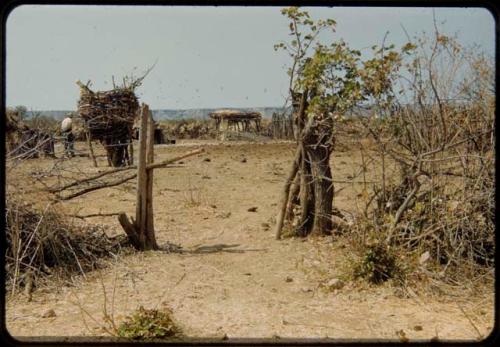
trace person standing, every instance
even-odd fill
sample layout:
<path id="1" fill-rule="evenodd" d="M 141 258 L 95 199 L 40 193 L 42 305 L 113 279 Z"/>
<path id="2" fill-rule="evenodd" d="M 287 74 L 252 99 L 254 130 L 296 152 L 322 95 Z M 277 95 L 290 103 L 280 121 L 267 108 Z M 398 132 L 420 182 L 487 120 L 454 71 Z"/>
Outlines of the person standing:
<path id="1" fill-rule="evenodd" d="M 64 151 L 66 156 L 68 157 L 72 157 L 75 155 L 74 152 L 74 136 L 72 132 L 73 115 L 71 114 L 67 114 L 61 124 L 61 130 L 64 141 Z"/>

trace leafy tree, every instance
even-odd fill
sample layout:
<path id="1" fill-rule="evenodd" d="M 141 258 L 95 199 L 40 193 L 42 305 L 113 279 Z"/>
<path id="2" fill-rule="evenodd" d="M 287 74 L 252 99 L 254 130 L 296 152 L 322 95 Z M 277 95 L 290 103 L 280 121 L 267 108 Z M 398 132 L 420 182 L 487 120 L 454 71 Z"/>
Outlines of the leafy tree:
<path id="1" fill-rule="evenodd" d="M 334 190 L 329 160 L 334 147 L 334 123 L 361 102 L 369 102 L 383 108 L 390 107 L 394 96 L 392 85 L 401 64 L 401 53 L 386 45 L 372 47 L 373 58 L 362 61 L 360 51 L 350 48 L 346 42 L 340 39 L 325 44 L 320 42 L 319 37 L 324 33 L 330 34 L 324 38 L 335 37 L 336 22 L 332 19 L 313 21 L 307 11 L 294 7 L 282 9 L 282 14 L 289 19 L 290 41 L 277 43 L 274 50 L 285 50 L 293 60 L 288 73 L 290 77 L 290 93 L 294 110 L 294 121 L 297 128 L 297 149 L 295 160 L 285 185 L 276 231 L 277 238 L 280 237 L 284 219 L 292 220 L 293 202 L 300 202 L 300 211 L 294 231 L 294 235 L 305 236 L 312 233 L 327 234 L 332 230 L 332 206 Z M 295 185 L 290 198 L 289 194 L 292 181 Z M 412 48 L 405 46 L 405 51 Z"/>

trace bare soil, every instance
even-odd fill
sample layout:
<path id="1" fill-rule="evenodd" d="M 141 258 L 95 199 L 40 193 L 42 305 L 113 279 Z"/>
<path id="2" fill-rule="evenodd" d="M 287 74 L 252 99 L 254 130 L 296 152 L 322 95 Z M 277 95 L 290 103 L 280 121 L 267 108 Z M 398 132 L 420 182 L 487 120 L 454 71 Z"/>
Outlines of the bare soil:
<path id="1" fill-rule="evenodd" d="M 279 195 L 293 156 L 294 145 L 288 142 L 250 143 L 221 143 L 189 140 L 174 146 L 162 145 L 155 147 L 156 160 L 162 160 L 195 148 L 204 147 L 206 152 L 171 168 L 156 170 L 154 176 L 154 202 L 156 235 L 160 245 L 176 244 L 183 248 L 183 253 L 159 251 L 121 255 L 102 270 L 73 277 L 73 285 L 57 285 L 38 288 L 29 303 L 22 294 L 7 298 L 6 317 L 8 331 L 15 337 L 54 336 L 105 336 L 104 306 L 117 324 L 141 305 L 147 308 L 171 307 L 175 319 L 188 336 L 204 338 L 226 336 L 230 338 L 272 338 L 399 339 L 403 335 L 412 340 L 433 339 L 476 339 L 488 336 L 493 326 L 493 289 L 478 283 L 476 294 L 451 292 L 438 295 L 403 295 L 390 284 L 375 286 L 349 281 L 339 290 L 329 290 L 324 284 L 334 278 L 345 278 L 350 257 L 349 248 L 342 240 L 331 237 L 301 239 L 292 237 L 276 242 L 273 230 Z M 64 211 L 75 214 L 105 213 L 124 211 L 133 216 L 135 210 L 135 181 L 124 185 L 93 192 L 64 204 Z M 361 162 L 359 149 L 353 149 L 333 154 L 332 165 L 335 180 L 346 180 L 355 175 Z M 343 210 L 355 212 L 364 183 L 336 183 L 335 206 Z M 25 180 L 28 173 L 52 166 L 53 159 L 29 160 L 7 172 L 8 183 Z M 66 161 L 65 166 L 91 173 L 106 168 L 105 158 L 99 157 L 99 168 L 93 168 L 89 158 L 77 157 Z M 97 217 L 87 221 L 109 225 L 112 233 L 122 233 L 116 217 Z M 26 184 L 17 187 L 27 194 L 37 194 L 37 185 Z M 77 148 L 84 151 L 84 144 L 79 143 Z"/>

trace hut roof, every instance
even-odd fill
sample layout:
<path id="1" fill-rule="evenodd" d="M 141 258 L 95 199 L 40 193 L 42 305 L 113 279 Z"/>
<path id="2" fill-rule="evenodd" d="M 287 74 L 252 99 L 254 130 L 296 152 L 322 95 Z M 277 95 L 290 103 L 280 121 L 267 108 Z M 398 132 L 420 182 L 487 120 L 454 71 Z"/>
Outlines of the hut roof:
<path id="1" fill-rule="evenodd" d="M 237 110 L 226 109 L 222 109 L 209 113 L 210 118 L 217 119 L 252 119 L 261 119 L 262 117 L 261 113 L 257 112 L 249 112 Z"/>

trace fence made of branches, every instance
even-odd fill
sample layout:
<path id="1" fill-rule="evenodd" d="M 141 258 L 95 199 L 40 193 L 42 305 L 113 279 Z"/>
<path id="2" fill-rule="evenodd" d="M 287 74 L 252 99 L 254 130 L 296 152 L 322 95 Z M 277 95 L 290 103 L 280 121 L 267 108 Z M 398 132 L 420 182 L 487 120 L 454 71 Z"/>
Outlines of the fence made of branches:
<path id="1" fill-rule="evenodd" d="M 372 231 L 382 243 L 404 249 L 407 254 L 426 255 L 435 266 L 436 271 L 433 276 L 458 283 L 466 278 L 472 278 L 485 269 L 491 268 L 494 259 L 495 197 L 495 125 L 494 67 L 491 60 L 474 50 L 465 48 L 452 38 L 443 36 L 437 30 L 433 37 L 424 37 L 416 41 L 417 48 L 407 64 L 407 75 L 402 77 L 402 94 L 407 98 L 394 102 L 390 112 L 379 112 L 381 117 L 361 117 L 367 134 L 375 143 L 373 158 L 375 163 L 382 163 L 382 175 L 367 202 L 364 222 L 357 223 L 363 239 Z M 396 163 L 397 171 L 393 176 L 386 168 L 389 161 Z"/>
<path id="2" fill-rule="evenodd" d="M 275 139 L 287 139 L 292 140 L 295 138 L 294 134 L 293 119 L 293 115 L 290 113 L 276 113 L 276 112 L 272 114 L 271 123 L 269 124 L 269 128 L 270 136 Z"/>

